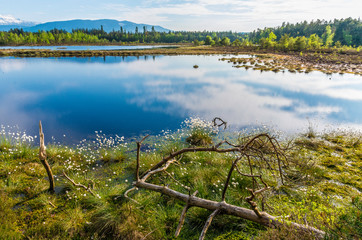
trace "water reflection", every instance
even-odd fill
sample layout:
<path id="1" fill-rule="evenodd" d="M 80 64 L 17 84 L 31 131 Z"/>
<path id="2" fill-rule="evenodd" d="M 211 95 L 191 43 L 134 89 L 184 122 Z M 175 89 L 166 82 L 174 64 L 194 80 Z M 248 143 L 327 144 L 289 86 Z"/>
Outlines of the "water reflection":
<path id="1" fill-rule="evenodd" d="M 327 76 L 318 72 L 303 74 L 263 72 L 233 68 L 227 63 L 218 60 L 218 56 L 149 56 L 145 57 L 37 58 L 0 58 L 0 124 L 18 125 L 32 134 L 36 134 L 37 121 L 41 119 L 48 134 L 52 135 L 61 140 L 63 134 L 74 137 L 65 141 L 78 141 L 101 129 L 107 134 L 115 134 L 129 136 L 138 135 L 147 131 L 156 133 L 164 129 L 177 129 L 184 118 L 191 116 L 198 116 L 209 120 L 218 115 L 235 127 L 242 127 L 259 124 L 266 124 L 274 126 L 284 131 L 299 131 L 308 125 L 308 118 L 315 122 L 321 129 L 330 124 L 337 124 L 362 129 L 362 78 L 354 75 L 337 75 Z M 194 64 L 200 65 L 198 69 L 192 69 Z"/>
<path id="2" fill-rule="evenodd" d="M 0 49 L 44 49 L 58 51 L 58 50 L 65 51 L 73 51 L 94 50 L 135 50 L 142 49 L 163 48 L 167 48 L 174 47 L 176 46 L 168 45 L 150 45 L 146 46 L 146 45 L 142 46 L 138 45 L 130 46 L 123 45 L 125 46 L 115 45 L 101 45 L 96 46 L 88 45 L 81 45 L 77 46 L 0 46 Z"/>

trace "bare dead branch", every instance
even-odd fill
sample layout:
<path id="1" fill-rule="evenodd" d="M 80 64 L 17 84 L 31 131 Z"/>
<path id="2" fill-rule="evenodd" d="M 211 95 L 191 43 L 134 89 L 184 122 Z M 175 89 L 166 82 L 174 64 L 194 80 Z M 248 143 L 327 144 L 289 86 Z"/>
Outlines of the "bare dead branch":
<path id="1" fill-rule="evenodd" d="M 286 223 L 264 212 L 260 212 L 257 207 L 257 203 L 254 200 L 258 194 L 261 194 L 270 188 L 263 179 L 261 174 L 255 176 L 253 168 L 257 167 L 270 170 L 275 178 L 274 171 L 278 172 L 283 184 L 283 167 L 287 166 L 286 157 L 277 140 L 265 133 L 261 133 L 244 139 L 242 144 L 238 145 L 232 144 L 225 140 L 211 147 L 195 147 L 185 148 L 169 154 L 144 173 L 142 177 L 139 177 L 139 160 L 141 144 L 144 139 L 137 143 L 137 159 L 136 182 L 133 183 L 134 187 L 125 192 L 126 198 L 129 192 L 133 191 L 138 187 L 158 192 L 186 203 L 180 217 L 179 223 L 174 236 L 178 236 L 182 228 L 188 209 L 194 206 L 199 207 L 213 211 L 205 225 L 199 239 L 203 239 L 210 224 L 215 215 L 222 211 L 223 213 L 243 218 L 270 227 L 277 227 Z M 233 162 L 226 179 L 221 202 L 217 202 L 201 198 L 195 196 L 187 195 L 167 187 L 145 182 L 152 176 L 157 173 L 164 172 L 174 181 L 180 184 L 190 192 L 190 188 L 177 181 L 174 176 L 166 171 L 172 163 L 177 162 L 176 158 L 190 152 L 206 152 L 229 153 L 240 154 Z M 225 197 L 232 174 L 235 169 L 242 176 L 253 178 L 253 189 L 248 189 L 252 195 L 245 199 L 250 205 L 252 209 L 248 209 L 232 205 L 225 202 Z M 322 238 L 325 233 L 312 227 L 294 223 L 287 223 L 295 228 L 302 231 L 311 231 L 315 233 L 318 238 Z M 237 164 L 244 159 L 250 170 L 250 174 L 245 174 L 240 171 Z M 260 189 L 257 178 L 259 178 L 264 187 Z"/>
<path id="2" fill-rule="evenodd" d="M 228 128 L 227 127 L 227 122 L 226 122 L 222 119 L 218 117 L 215 117 L 212 121 L 214 125 L 215 126 L 219 127 L 224 126 L 224 129 Z M 217 121 L 218 121 L 222 122 L 218 124 Z"/>
<path id="3" fill-rule="evenodd" d="M 255 179 L 253 175 L 253 169 L 251 163 L 250 157 L 248 155 L 247 158 L 249 166 L 250 172 L 250 176 L 252 176 L 253 184 L 253 189 L 255 189 Z"/>
<path id="4" fill-rule="evenodd" d="M 54 181 L 54 177 L 51 170 L 50 166 L 47 161 L 46 148 L 44 142 L 44 134 L 42 130 L 42 125 L 40 120 L 39 123 L 39 135 L 40 143 L 39 154 L 39 158 L 47 173 L 49 181 L 49 191 L 54 193 L 55 185 Z"/>
<path id="5" fill-rule="evenodd" d="M 147 135 L 140 140 L 142 141 L 137 142 L 137 158 L 136 173 L 136 180 L 139 181 L 139 176 L 140 160 L 140 151 L 142 142 L 150 135 Z"/>
<path id="6" fill-rule="evenodd" d="M 186 216 L 188 210 L 191 206 L 189 205 L 190 201 L 191 196 L 192 197 L 195 197 L 198 192 L 199 191 L 195 191 L 192 195 L 190 195 L 185 207 L 184 208 L 181 214 L 178 226 L 175 233 L 175 237 L 177 238 L 183 226 Z"/>
<path id="7" fill-rule="evenodd" d="M 154 174 L 160 172 L 165 171 L 170 165 L 171 164 L 177 161 L 174 158 L 173 160 L 166 162 L 165 166 L 161 167 L 157 169 L 155 169 L 149 172 L 144 176 L 139 180 L 141 181 L 145 181 Z"/>
<path id="8" fill-rule="evenodd" d="M 174 158 L 184 153 L 191 152 L 214 152 L 223 153 L 232 152 L 236 152 L 240 150 L 240 147 L 221 149 L 217 148 L 220 147 L 220 143 L 216 145 L 211 147 L 199 147 L 185 148 L 175 152 L 165 157 L 159 162 L 156 164 L 150 169 L 143 174 L 145 175 L 149 173 L 147 172 L 154 170 L 158 168 L 164 164 L 169 160 Z"/>
<path id="9" fill-rule="evenodd" d="M 198 207 L 206 209 L 213 211 L 220 209 L 226 214 L 235 216 L 258 223 L 265 226 L 270 227 L 278 227 L 284 223 L 275 217 L 268 214 L 262 211 L 260 218 L 254 211 L 244 208 L 229 204 L 225 202 L 218 202 L 206 199 L 195 197 L 189 198 L 189 195 L 184 194 L 169 188 L 141 181 L 135 183 L 135 187 L 143 188 L 154 191 L 159 192 L 170 197 L 177 199 L 186 203 L 189 199 L 189 205 Z M 317 239 L 322 239 L 325 234 L 325 232 L 315 228 L 308 226 L 306 226 L 292 222 L 288 222 L 291 226 L 301 231 L 315 232 Z"/>
<path id="10" fill-rule="evenodd" d="M 222 201 L 225 201 L 225 196 L 227 189 L 228 188 L 230 179 L 233 171 L 237 163 L 241 158 L 242 157 L 238 157 L 233 163 L 229 171 L 224 187 L 222 194 Z"/>
<path id="11" fill-rule="evenodd" d="M 268 134 L 263 133 L 255 136 L 249 139 L 246 144 L 242 145 L 238 145 L 234 146 L 230 144 L 226 141 L 223 141 L 220 143 L 210 147 L 197 147 L 185 148 L 178 151 L 172 153 L 165 157 L 159 162 L 153 166 L 150 170 L 147 171 L 143 174 L 145 175 L 150 171 L 154 170 L 158 168 L 164 164 L 169 160 L 184 153 L 191 152 L 215 152 L 219 153 L 238 152 L 244 152 L 251 147 L 255 140 L 264 137 L 268 136 L 271 139 Z M 228 144 L 229 148 L 224 148 L 220 149 L 219 147 L 224 143 Z"/>
<path id="12" fill-rule="evenodd" d="M 128 189 L 124 194 L 123 196 L 127 199 L 134 202 L 135 203 L 139 205 L 141 204 L 137 201 L 129 197 L 128 194 L 133 191 L 137 190 L 137 187 L 133 187 L 133 188 Z M 120 197 L 119 195 L 117 198 Z"/>
<path id="13" fill-rule="evenodd" d="M 199 240 L 203 240 L 205 238 L 207 230 L 208 230 L 209 226 L 210 226 L 213 219 L 220 211 L 220 209 L 216 209 L 208 218 L 206 222 L 199 238 Z"/>
<path id="14" fill-rule="evenodd" d="M 153 230 L 147 234 L 146 233 L 145 237 L 142 238 L 142 240 L 144 240 L 154 232 L 158 229 L 155 229 Z"/>
<path id="15" fill-rule="evenodd" d="M 247 202 L 251 205 L 252 210 L 260 217 L 261 217 L 261 213 L 259 211 L 257 207 L 257 205 L 253 200 L 256 196 L 256 194 L 260 194 L 269 189 L 269 187 L 264 181 L 262 178 L 261 174 L 260 176 L 258 176 L 263 184 L 264 184 L 264 188 L 260 189 L 256 191 L 253 190 L 255 189 L 251 189 L 247 188 L 248 192 L 249 190 L 251 194 L 251 196 L 245 198 Z"/>
<path id="16" fill-rule="evenodd" d="M 56 206 L 50 201 L 47 202 L 54 208 L 56 208 Z"/>
<path id="17" fill-rule="evenodd" d="M 70 182 L 75 186 L 77 187 L 81 187 L 85 189 L 87 191 L 94 196 L 96 196 L 90 188 L 82 184 L 78 184 L 73 181 L 75 180 L 72 180 L 63 170 L 63 176 Z"/>
<path id="18" fill-rule="evenodd" d="M 236 164 L 236 169 L 239 174 L 243 176 L 250 177 L 259 177 L 262 175 L 255 175 L 245 174 L 240 171 L 237 165 Z"/>

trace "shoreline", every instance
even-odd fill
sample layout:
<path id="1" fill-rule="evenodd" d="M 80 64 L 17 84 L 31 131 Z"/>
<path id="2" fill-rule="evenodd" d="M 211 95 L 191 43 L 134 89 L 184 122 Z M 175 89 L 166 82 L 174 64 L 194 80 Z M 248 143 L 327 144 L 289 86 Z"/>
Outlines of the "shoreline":
<path id="1" fill-rule="evenodd" d="M 175 47 L 163 48 L 124 50 L 64 50 L 60 49 L 56 50 L 40 49 L 0 49 L 0 57 L 91 57 L 122 56 L 169 55 L 167 56 L 187 55 L 251 55 L 255 57 L 256 62 L 264 62 L 265 59 L 273 59 L 269 63 L 268 67 L 262 66 L 238 65 L 235 67 L 253 67 L 254 70 L 280 72 L 278 71 L 300 72 L 308 73 L 312 71 L 320 71 L 328 74 L 337 73 L 341 74 L 348 73 L 362 76 L 362 52 L 350 51 L 342 52 L 331 49 L 320 51 L 292 52 L 281 52 L 272 50 L 260 49 L 253 47 L 224 47 L 198 46 L 174 44 Z M 225 58 L 235 64 L 244 62 L 245 58 L 235 58 Z"/>

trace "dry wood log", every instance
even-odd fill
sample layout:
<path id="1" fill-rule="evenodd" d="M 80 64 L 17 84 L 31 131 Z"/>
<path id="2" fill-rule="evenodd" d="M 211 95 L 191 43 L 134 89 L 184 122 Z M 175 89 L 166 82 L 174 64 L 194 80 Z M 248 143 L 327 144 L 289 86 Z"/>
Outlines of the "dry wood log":
<path id="1" fill-rule="evenodd" d="M 47 161 L 46 148 L 44 142 L 44 134 L 42 130 L 42 125 L 40 120 L 39 122 L 39 131 L 40 143 L 39 154 L 39 158 L 47 173 L 49 181 L 49 190 L 50 192 L 54 192 L 55 185 L 54 181 L 54 177 L 51 170 L 50 166 Z"/>
<path id="2" fill-rule="evenodd" d="M 193 206 L 202 208 L 207 209 L 213 211 L 220 209 L 225 214 L 231 215 L 252 221 L 268 227 L 277 227 L 281 225 L 287 223 L 283 220 L 280 220 L 275 217 L 268 214 L 264 212 L 261 212 L 261 218 L 252 210 L 244 208 L 229 204 L 225 202 L 218 202 L 187 195 L 171 189 L 167 187 L 153 184 L 141 181 L 135 183 L 136 187 L 142 188 L 158 192 L 181 201 L 188 203 L 189 207 Z M 300 224 L 291 222 L 288 222 L 288 224 L 298 230 L 302 231 L 315 233 L 316 238 L 322 239 L 325 234 L 324 232 L 318 229 Z"/>
<path id="3" fill-rule="evenodd" d="M 198 207 L 210 210 L 212 213 L 209 217 L 200 236 L 200 240 L 204 238 L 213 218 L 219 213 L 231 215 L 252 221 L 268 227 L 277 227 L 285 225 L 291 226 L 298 231 L 310 233 L 314 234 L 316 239 L 322 239 L 326 233 L 313 227 L 292 222 L 277 218 L 265 212 L 260 212 L 257 207 L 257 204 L 253 201 L 257 194 L 261 194 L 270 188 L 262 179 L 262 175 L 253 175 L 253 166 L 250 159 L 253 158 L 259 161 L 260 167 L 263 162 L 268 169 L 278 172 L 282 183 L 284 185 L 282 168 L 287 166 L 286 157 L 283 150 L 275 139 L 267 134 L 259 134 L 249 138 L 242 144 L 238 145 L 231 144 L 227 141 L 223 141 L 211 147 L 185 148 L 170 154 L 157 163 L 139 177 L 140 157 L 141 144 L 145 138 L 137 143 L 137 155 L 136 180 L 133 184 L 134 187 L 125 192 L 125 197 L 130 198 L 126 195 L 131 191 L 142 188 L 161 193 L 170 197 L 184 202 L 186 205 L 181 214 L 178 227 L 175 233 L 175 238 L 179 235 L 186 216 L 187 210 L 192 207 Z M 236 158 L 233 162 L 228 174 L 220 202 L 210 200 L 196 197 L 195 195 L 185 194 L 175 190 L 168 188 L 168 186 L 162 186 L 146 182 L 150 177 L 158 173 L 166 171 L 170 165 L 176 162 L 176 157 L 189 152 L 207 152 L 230 153 L 237 153 Z M 226 203 L 225 196 L 230 181 L 231 175 L 235 169 L 242 176 L 253 178 L 253 189 L 248 189 L 252 195 L 245 199 L 250 205 L 252 210 Z M 250 169 L 250 174 L 245 174 L 240 171 L 236 164 L 244 158 Z M 271 148 L 270 156 L 268 159 L 263 149 L 268 143 Z M 259 189 L 255 189 L 257 184 L 256 178 L 259 178 L 265 187 Z M 220 148 L 223 144 L 227 144 L 227 148 Z M 170 178 L 175 181 L 174 177 Z"/>

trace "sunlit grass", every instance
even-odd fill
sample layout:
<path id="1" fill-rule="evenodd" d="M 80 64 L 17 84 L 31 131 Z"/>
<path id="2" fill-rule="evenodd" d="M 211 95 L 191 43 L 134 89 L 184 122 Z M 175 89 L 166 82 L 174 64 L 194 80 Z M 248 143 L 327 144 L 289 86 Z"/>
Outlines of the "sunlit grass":
<path id="1" fill-rule="evenodd" d="M 34 139 L 22 134 L 14 134 L 3 126 L 0 135 L 0 235 L 8 239 L 22 239 L 26 237 L 33 239 L 140 239 L 171 239 L 176 229 L 184 203 L 155 192 L 139 189 L 129 194 L 138 204 L 125 198 L 122 194 L 132 186 L 135 177 L 135 142 L 117 136 L 109 137 L 97 131 L 93 140 L 84 140 L 72 147 L 56 144 L 47 145 L 47 156 L 55 177 L 55 195 L 47 192 L 48 184 L 45 170 L 38 159 L 38 151 Z M 285 171 L 286 185 L 281 185 L 274 173 L 263 166 L 257 167 L 254 174 L 262 174 L 265 181 L 272 189 L 257 199 L 258 208 L 282 219 L 315 226 L 327 231 L 334 231 L 339 218 L 345 221 L 349 210 L 360 217 L 360 210 L 351 204 L 362 191 L 361 166 L 362 147 L 360 134 L 345 132 L 317 133 L 312 139 L 303 134 L 295 137 L 293 148 L 288 154 L 289 166 Z M 235 155 L 203 152 L 190 152 L 177 159 L 177 163 L 170 166 L 166 172 L 161 172 L 148 180 L 153 183 L 165 186 L 186 194 L 198 191 L 197 196 L 215 201 L 220 201 L 227 175 Z M 141 174 L 158 162 L 166 155 L 193 144 L 186 139 L 194 134 L 193 123 L 200 127 L 201 119 L 186 122 L 180 130 L 174 132 L 166 131 L 156 136 L 150 136 L 143 144 L 140 160 L 140 170 Z M 270 239 L 274 236 L 282 236 L 287 229 L 281 230 L 278 234 L 245 220 L 221 214 L 215 218 L 206 237 L 210 239 L 246 239 L 260 235 Z M 251 178 L 232 173 L 225 200 L 231 204 L 248 208 L 245 198 L 250 195 L 248 190 L 253 184 Z M 190 208 L 179 239 L 194 239 L 198 237 L 210 212 L 199 208 Z M 206 128 L 205 133 L 216 143 L 225 138 L 234 143 L 240 143 L 247 140 L 248 136 L 258 133 L 272 131 L 263 127 L 252 131 L 232 132 L 219 133 Z M 75 182 L 89 187 L 95 196 L 82 187 L 75 187 L 62 175 L 63 171 Z M 240 164 L 239 168 L 243 173 L 250 174 L 249 164 Z M 350 222 L 358 227 L 358 219 Z M 264 148 L 263 153 L 268 154 L 270 148 Z M 259 188 L 263 185 L 258 180 Z"/>

